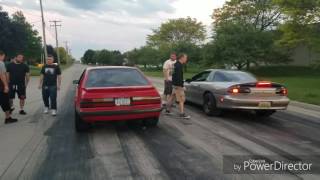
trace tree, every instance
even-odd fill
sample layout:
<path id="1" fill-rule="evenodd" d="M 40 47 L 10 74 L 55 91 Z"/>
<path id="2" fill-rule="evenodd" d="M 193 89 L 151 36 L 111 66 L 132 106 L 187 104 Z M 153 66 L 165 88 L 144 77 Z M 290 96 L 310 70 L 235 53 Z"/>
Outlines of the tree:
<path id="1" fill-rule="evenodd" d="M 226 2 L 222 8 L 214 10 L 212 17 L 214 21 L 214 28 L 213 41 L 206 46 L 204 50 L 204 58 L 206 64 L 213 64 L 222 66 L 226 65 L 230 66 L 234 66 L 240 69 L 245 67 L 249 68 L 251 64 L 259 65 L 259 64 L 282 63 L 289 61 L 289 51 L 286 49 L 275 45 L 275 41 L 279 38 L 277 27 L 283 18 L 282 13 L 278 5 L 271 0 L 232 0 Z"/>
<path id="2" fill-rule="evenodd" d="M 84 54 L 82 58 L 81 57 L 82 63 L 86 64 L 90 64 L 91 62 L 91 64 L 95 63 L 94 57 L 95 53 L 95 51 L 90 49 L 88 49 Z"/>
<path id="3" fill-rule="evenodd" d="M 320 24 L 320 0 L 274 0 L 274 2 L 280 6 L 281 10 L 286 17 L 285 23 L 281 24 L 280 29 L 283 34 L 282 38 L 277 42 L 282 45 L 290 47 L 294 47 L 300 44 L 304 44 L 313 50 L 320 51 L 320 35 L 319 30 Z"/>

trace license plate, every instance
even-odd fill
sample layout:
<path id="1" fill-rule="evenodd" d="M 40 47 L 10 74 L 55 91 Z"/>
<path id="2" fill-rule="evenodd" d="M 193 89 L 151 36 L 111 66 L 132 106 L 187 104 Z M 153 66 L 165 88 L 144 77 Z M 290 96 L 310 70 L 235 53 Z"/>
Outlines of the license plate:
<path id="1" fill-rule="evenodd" d="M 118 106 L 128 106 L 132 103 L 131 102 L 130 98 L 116 98 L 115 101 L 115 105 Z"/>
<path id="2" fill-rule="evenodd" d="M 259 102 L 259 103 L 258 107 L 261 108 L 271 108 L 271 102 Z"/>

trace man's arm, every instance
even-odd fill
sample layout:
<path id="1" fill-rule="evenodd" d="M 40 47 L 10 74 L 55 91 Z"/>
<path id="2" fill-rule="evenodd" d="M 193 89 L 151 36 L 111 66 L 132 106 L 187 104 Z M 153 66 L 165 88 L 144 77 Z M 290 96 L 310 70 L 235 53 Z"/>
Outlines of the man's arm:
<path id="1" fill-rule="evenodd" d="M 58 75 L 57 80 L 57 89 L 60 90 L 62 77 L 60 76 L 62 75 Z"/>
<path id="2" fill-rule="evenodd" d="M 4 92 L 7 93 L 9 92 L 8 84 L 7 79 L 6 73 L 2 73 L 0 76 L 0 78 L 4 86 Z"/>
<path id="3" fill-rule="evenodd" d="M 30 73 L 26 73 L 25 84 L 26 88 L 28 86 L 30 79 Z"/>
<path id="4" fill-rule="evenodd" d="M 41 89 L 43 84 L 43 79 L 44 77 L 42 73 L 40 76 L 39 84 L 38 88 Z"/>
<path id="5" fill-rule="evenodd" d="M 167 61 L 166 61 L 163 66 L 163 74 L 166 81 L 170 80 L 169 79 L 169 69 Z"/>

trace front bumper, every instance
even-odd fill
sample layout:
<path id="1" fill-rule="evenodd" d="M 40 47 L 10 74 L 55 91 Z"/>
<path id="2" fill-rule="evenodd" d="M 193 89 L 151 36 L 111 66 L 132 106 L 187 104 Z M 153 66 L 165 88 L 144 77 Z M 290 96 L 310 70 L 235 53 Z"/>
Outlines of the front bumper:
<path id="1" fill-rule="evenodd" d="M 217 104 L 218 108 L 227 109 L 238 109 L 257 110 L 283 110 L 287 109 L 287 107 L 290 101 L 286 96 L 263 97 L 258 97 L 238 96 L 224 95 L 226 96 L 220 96 L 217 100 Z M 265 102 L 271 103 L 269 107 L 265 107 L 259 106 L 259 104 Z"/>

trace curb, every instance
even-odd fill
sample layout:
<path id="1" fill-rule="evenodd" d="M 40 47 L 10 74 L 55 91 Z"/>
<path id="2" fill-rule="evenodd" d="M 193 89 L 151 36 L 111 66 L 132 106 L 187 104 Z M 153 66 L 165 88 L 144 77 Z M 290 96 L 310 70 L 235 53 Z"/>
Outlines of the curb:
<path id="1" fill-rule="evenodd" d="M 289 105 L 297 107 L 306 109 L 320 112 L 320 106 L 316 105 L 310 104 L 305 103 L 296 101 L 290 101 L 290 104 Z"/>

